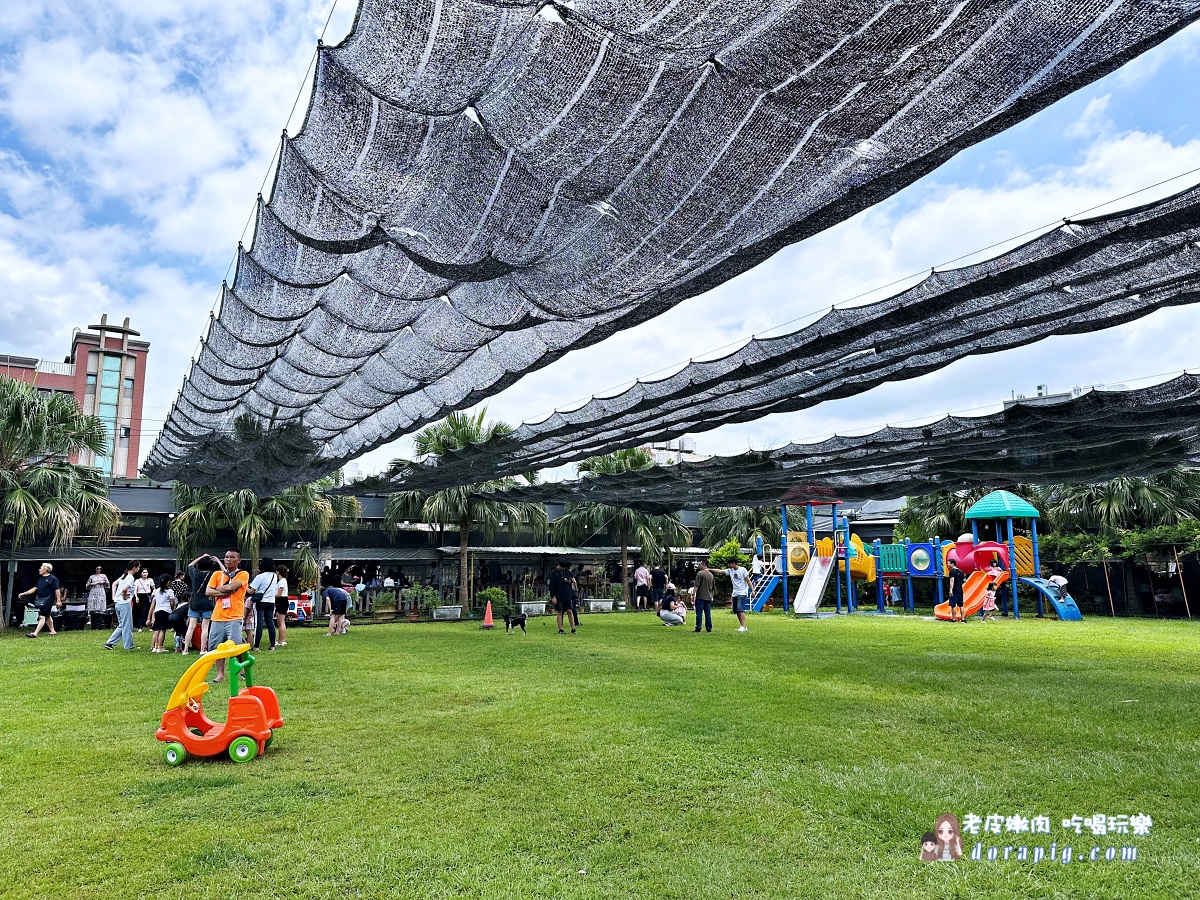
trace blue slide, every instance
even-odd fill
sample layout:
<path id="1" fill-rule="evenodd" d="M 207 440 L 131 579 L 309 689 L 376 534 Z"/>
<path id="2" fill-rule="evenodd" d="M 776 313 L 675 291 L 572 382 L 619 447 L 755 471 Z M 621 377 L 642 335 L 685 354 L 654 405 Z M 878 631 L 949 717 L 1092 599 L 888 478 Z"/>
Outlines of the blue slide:
<path id="1" fill-rule="evenodd" d="M 1033 587 L 1043 595 L 1050 603 L 1060 621 L 1081 621 L 1082 615 L 1074 599 L 1057 584 L 1044 579 L 1036 578 L 1022 577 L 1018 580 Z"/>

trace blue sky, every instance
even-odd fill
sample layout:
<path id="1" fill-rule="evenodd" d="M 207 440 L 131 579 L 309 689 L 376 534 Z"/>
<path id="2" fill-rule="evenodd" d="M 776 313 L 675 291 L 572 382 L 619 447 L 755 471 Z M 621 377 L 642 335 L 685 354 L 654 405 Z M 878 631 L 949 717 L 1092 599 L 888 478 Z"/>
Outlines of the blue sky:
<path id="1" fill-rule="evenodd" d="M 0 5 L 0 352 L 57 358 L 67 351 L 72 327 L 127 314 L 153 346 L 147 384 L 146 439 L 155 434 L 187 368 L 298 90 L 307 93 L 306 67 L 330 9 L 328 0 L 264 2 L 76 1 Z M 727 284 L 647 323 L 559 361 L 489 401 L 490 413 L 511 422 L 527 421 L 770 328 L 1166 178 L 1200 165 L 1200 26 L 1193 26 L 1138 60 L 1018 126 L 964 153 L 883 204 L 790 249 Z M 726 453 L 935 417 L 948 411 L 988 410 L 1015 391 L 1118 382 L 1200 366 L 1195 309 L 1163 310 L 1141 321 L 1090 335 L 1052 338 L 1031 347 L 962 361 L 942 371 L 817 408 L 697 435 L 701 451 Z M 1102 209 L 1106 212 L 1148 201 L 1200 181 L 1200 171 Z M 350 25 L 354 0 L 339 0 L 325 40 L 336 41 Z M 362 470 L 371 471 L 407 449 L 404 441 L 364 458 Z M 302 97 L 291 126 L 295 131 L 306 102 Z"/>

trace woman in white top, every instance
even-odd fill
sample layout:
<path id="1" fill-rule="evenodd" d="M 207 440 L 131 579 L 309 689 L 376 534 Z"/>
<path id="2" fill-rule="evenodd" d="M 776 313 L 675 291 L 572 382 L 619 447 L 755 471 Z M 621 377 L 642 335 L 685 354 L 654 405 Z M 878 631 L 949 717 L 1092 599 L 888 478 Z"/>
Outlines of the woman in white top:
<path id="1" fill-rule="evenodd" d="M 164 648 L 165 634 L 169 626 L 168 620 L 175 603 L 175 595 L 169 586 L 171 579 L 169 575 L 164 574 L 159 578 L 157 586 L 153 593 L 153 609 L 152 616 L 146 622 L 147 626 L 153 626 L 153 633 L 152 652 L 157 653 L 169 652 Z"/>
<path id="2" fill-rule="evenodd" d="M 260 648 L 264 624 L 268 633 L 270 650 L 274 650 L 276 645 L 276 628 L 277 598 L 283 594 L 286 612 L 287 568 L 282 565 L 276 568 L 272 559 L 262 559 L 259 573 L 251 582 L 249 594 L 259 597 L 255 605 L 256 616 L 253 647 L 256 651 Z"/>
<path id="3" fill-rule="evenodd" d="M 143 568 L 134 585 L 135 599 L 133 609 L 134 622 L 138 625 L 137 630 L 142 631 L 141 621 L 151 615 L 151 598 L 155 590 L 155 582 L 150 577 L 148 569 Z"/>
<path id="4" fill-rule="evenodd" d="M 286 646 L 286 630 L 287 614 L 290 606 L 288 581 L 289 569 L 282 564 L 277 567 L 276 572 L 280 578 L 279 588 L 276 593 L 275 614 L 277 633 L 272 648 Z"/>

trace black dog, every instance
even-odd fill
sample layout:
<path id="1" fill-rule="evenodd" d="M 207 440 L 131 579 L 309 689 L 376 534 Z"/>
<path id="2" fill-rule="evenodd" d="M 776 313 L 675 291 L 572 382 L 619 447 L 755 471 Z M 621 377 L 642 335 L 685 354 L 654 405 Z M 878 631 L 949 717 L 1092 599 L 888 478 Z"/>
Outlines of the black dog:
<path id="1" fill-rule="evenodd" d="M 527 634 L 526 625 L 527 615 L 522 614 L 520 615 L 508 615 L 504 616 L 506 627 L 506 633 L 513 633 L 518 626 L 523 633 Z"/>

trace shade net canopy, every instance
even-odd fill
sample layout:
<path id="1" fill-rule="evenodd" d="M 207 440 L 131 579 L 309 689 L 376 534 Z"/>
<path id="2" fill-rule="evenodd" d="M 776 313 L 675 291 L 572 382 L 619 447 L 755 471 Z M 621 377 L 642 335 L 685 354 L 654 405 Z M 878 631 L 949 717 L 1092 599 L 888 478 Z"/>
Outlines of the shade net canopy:
<path id="1" fill-rule="evenodd" d="M 930 425 L 910 428 L 888 427 L 864 436 L 837 436 L 818 443 L 788 445 L 779 449 L 539 485 L 502 492 L 505 499 L 544 502 L 594 502 L 658 513 L 726 506 L 759 506 L 786 503 L 852 501 L 982 487 L 1102 481 L 1119 475 L 1146 476 L 1200 460 L 1200 377 L 1186 374 L 1167 382 L 1138 391 L 1089 391 L 1062 403 L 1045 405 L 1017 402 L 997 414 L 977 417 L 948 416 Z"/>
<path id="2" fill-rule="evenodd" d="M 493 394 L 564 353 L 637 324 L 748 269 L 775 252 L 885 198 L 958 152 L 1105 74 L 1200 17 L 1200 0 L 949 0 L 925 3 L 812 0 L 757 4 L 734 0 L 577 0 L 573 4 L 483 0 L 361 0 L 354 29 L 342 44 L 318 52 L 313 96 L 301 134 L 284 138 L 269 203 L 260 204 L 252 248 L 239 251 L 237 271 L 143 471 L 153 477 L 270 491 L 329 472 L 342 462 Z"/>
<path id="3" fill-rule="evenodd" d="M 723 358 L 690 364 L 665 379 L 639 383 L 618 395 L 597 399 L 489 441 L 430 461 L 400 468 L 391 483 L 408 488 L 433 489 L 563 464 L 605 452 L 751 420 L 770 413 L 798 411 L 825 401 L 860 393 L 884 382 L 916 377 L 969 355 L 1002 351 L 1055 335 L 1087 332 L 1127 322 L 1160 308 L 1200 301 L 1200 186 L 1133 210 L 1068 223 L 996 258 L 962 268 L 933 273 L 912 288 L 873 304 L 830 311 L 811 325 L 776 338 L 754 340 Z"/>

